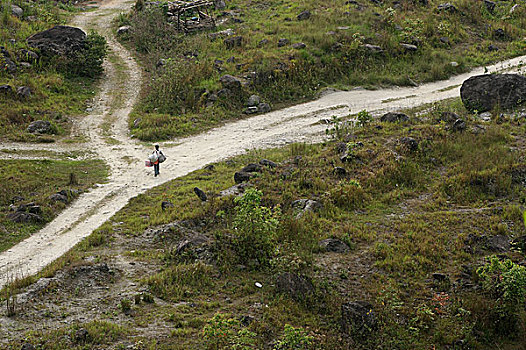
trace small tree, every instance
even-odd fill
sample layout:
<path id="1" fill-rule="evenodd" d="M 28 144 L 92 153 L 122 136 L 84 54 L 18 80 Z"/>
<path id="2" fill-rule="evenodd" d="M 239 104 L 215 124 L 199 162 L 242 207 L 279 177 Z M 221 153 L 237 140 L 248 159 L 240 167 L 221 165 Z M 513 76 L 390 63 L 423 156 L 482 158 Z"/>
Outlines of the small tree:
<path id="1" fill-rule="evenodd" d="M 236 213 L 233 223 L 234 233 L 234 249 L 237 253 L 241 262 L 245 263 L 255 260 L 261 265 L 267 265 L 275 247 L 275 234 L 279 224 L 279 217 L 280 213 L 279 209 L 273 212 L 270 208 L 261 206 L 261 200 L 262 192 L 256 189 L 252 188 L 247 190 L 243 196 L 235 199 L 236 207 L 235 209 Z"/>

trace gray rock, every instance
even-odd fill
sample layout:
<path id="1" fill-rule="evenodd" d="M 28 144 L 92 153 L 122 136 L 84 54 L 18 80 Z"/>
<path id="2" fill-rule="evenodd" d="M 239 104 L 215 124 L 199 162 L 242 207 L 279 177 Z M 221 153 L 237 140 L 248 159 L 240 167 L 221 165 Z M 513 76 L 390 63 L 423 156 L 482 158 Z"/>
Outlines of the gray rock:
<path id="1" fill-rule="evenodd" d="M 368 44 L 364 44 L 362 47 L 367 51 L 371 53 L 382 53 L 383 51 L 383 50 L 380 46 Z"/>
<path id="2" fill-rule="evenodd" d="M 392 123 L 401 122 L 405 122 L 409 121 L 409 117 L 406 114 L 402 113 L 393 112 L 389 112 L 385 114 L 380 118 L 381 123 L 382 122 L 387 122 Z"/>
<path id="3" fill-rule="evenodd" d="M 354 302 L 344 303 L 341 308 L 342 320 L 342 329 L 347 334 L 355 336 L 365 336 L 371 332 L 369 331 L 376 329 L 378 325 L 376 315 L 370 303 L 362 301 L 356 301 Z"/>
<path id="4" fill-rule="evenodd" d="M 510 240 L 507 236 L 501 235 L 497 235 L 488 239 L 486 246 L 487 249 L 493 252 L 502 253 L 508 252 L 509 251 L 511 247 Z"/>
<path id="5" fill-rule="evenodd" d="M 39 120 L 31 122 L 27 128 L 27 132 L 31 133 L 46 134 L 52 133 L 52 127 L 50 122 L 48 121 Z"/>
<path id="6" fill-rule="evenodd" d="M 68 202 L 68 198 L 66 195 L 58 193 L 57 193 L 50 195 L 49 199 L 56 202 L 61 202 L 66 203 Z"/>
<path id="7" fill-rule="evenodd" d="M 514 108 L 526 102 L 526 77 L 518 74 L 488 74 L 471 77 L 462 84 L 460 91 L 461 98 L 464 105 L 468 110 L 473 111 L 484 112 L 492 110 L 497 105 L 504 110 Z"/>
<path id="8" fill-rule="evenodd" d="M 220 196 L 239 196 L 243 194 L 247 185 L 246 183 L 240 183 L 221 191 L 220 194 Z"/>
<path id="9" fill-rule="evenodd" d="M 456 7 L 450 3 L 444 3 L 437 6 L 437 10 L 447 12 L 453 13 L 458 11 Z"/>
<path id="10" fill-rule="evenodd" d="M 298 42 L 300 43 L 296 43 L 292 44 L 292 48 L 297 49 L 302 49 L 306 48 L 306 44 L 302 42 Z"/>
<path id="11" fill-rule="evenodd" d="M 255 174 L 253 173 L 244 172 L 240 171 L 242 172 L 236 172 L 234 175 L 234 180 L 236 184 L 238 184 L 249 181 L 251 178 L 255 176 Z"/>
<path id="12" fill-rule="evenodd" d="M 255 114 L 259 112 L 258 107 L 247 107 L 247 108 L 243 110 L 243 113 L 248 115 L 253 114 Z"/>
<path id="13" fill-rule="evenodd" d="M 404 51 L 411 52 L 416 52 L 418 49 L 419 48 L 415 45 L 404 43 L 400 43 L 400 46 L 406 50 Z"/>
<path id="14" fill-rule="evenodd" d="M 0 94 L 6 96 L 10 96 L 14 94 L 14 92 L 13 88 L 9 85 L 5 84 L 7 85 L 0 85 Z"/>
<path id="15" fill-rule="evenodd" d="M 35 348 L 32 344 L 28 343 L 24 343 L 21 348 L 21 350 L 35 350 Z"/>
<path id="16" fill-rule="evenodd" d="M 39 49 L 43 54 L 50 55 L 66 55 L 70 53 L 78 51 L 84 48 L 87 35 L 85 32 L 78 28 L 60 25 L 38 33 L 34 34 L 27 39 L 27 42 L 31 47 Z"/>
<path id="17" fill-rule="evenodd" d="M 227 38 L 223 41 L 227 49 L 232 49 L 236 47 L 241 47 L 242 45 L 243 37 L 241 36 L 236 36 L 234 37 L 229 37 Z"/>
<path id="18" fill-rule="evenodd" d="M 276 282 L 276 287 L 278 292 L 287 294 L 291 297 L 296 300 L 302 300 L 306 297 L 313 294 L 315 290 L 314 286 L 309 278 L 302 276 L 289 272 L 285 272 L 277 276 Z"/>
<path id="19" fill-rule="evenodd" d="M 235 90 L 239 90 L 241 87 L 241 80 L 238 78 L 228 74 L 223 76 L 219 79 L 223 87 L 230 90 L 230 91 Z M 218 94 L 219 96 L 219 91 Z"/>
<path id="20" fill-rule="evenodd" d="M 167 201 L 162 201 L 161 205 L 161 209 L 164 211 L 168 208 L 173 208 L 174 206 L 171 202 Z"/>
<path id="21" fill-rule="evenodd" d="M 17 69 L 17 65 L 8 57 L 4 56 L 3 61 L 3 68 L 1 64 L 0 66 L 0 70 L 2 67 L 4 71 L 5 70 L 10 73 L 15 73 Z"/>
<path id="22" fill-rule="evenodd" d="M 418 150 L 419 143 L 418 142 L 418 141 L 413 138 L 409 137 L 402 137 L 399 141 L 405 148 L 411 152 L 414 152 Z"/>
<path id="23" fill-rule="evenodd" d="M 16 93 L 19 98 L 23 99 L 27 99 L 30 97 L 31 97 L 32 92 L 30 88 L 26 86 L 20 86 L 22 87 L 18 87 Z"/>
<path id="24" fill-rule="evenodd" d="M 499 40 L 503 40 L 507 38 L 507 35 L 503 28 L 497 28 L 499 29 L 495 29 L 493 33 L 494 37 Z"/>
<path id="25" fill-rule="evenodd" d="M 88 330 L 87 330 L 84 328 L 79 328 L 75 333 L 75 341 L 76 343 L 80 343 L 82 344 L 88 341 L 90 336 Z"/>
<path id="26" fill-rule="evenodd" d="M 346 253 L 350 251 L 350 249 L 348 245 L 339 239 L 329 238 L 330 239 L 326 239 L 319 242 L 319 247 L 323 250 L 327 252 L 344 253 Z"/>
<path id="27" fill-rule="evenodd" d="M 299 20 L 300 21 L 309 19 L 311 16 L 311 12 L 307 10 L 304 11 L 297 15 L 297 20 Z"/>
<path id="28" fill-rule="evenodd" d="M 131 26 L 127 25 L 126 26 L 122 26 L 118 28 L 117 33 L 117 35 L 121 35 L 128 34 L 130 32 Z"/>
<path id="29" fill-rule="evenodd" d="M 257 95 L 251 95 L 247 101 L 245 105 L 248 107 L 258 106 L 260 103 L 260 97 Z"/>
<path id="30" fill-rule="evenodd" d="M 34 203 L 30 203 L 26 204 L 23 204 L 19 206 L 18 206 L 16 210 L 20 212 L 28 212 L 30 213 L 39 215 L 42 214 L 42 210 L 40 206 L 39 206 Z"/>
<path id="31" fill-rule="evenodd" d="M 39 57 L 40 56 L 36 53 L 30 50 L 25 49 L 21 49 L 19 55 L 20 59 L 27 62 L 34 62 L 38 61 Z"/>
<path id="32" fill-rule="evenodd" d="M 263 170 L 261 165 L 259 164 L 251 163 L 247 165 L 240 171 L 243 172 L 251 173 L 256 172 L 260 172 Z"/>
<path id="33" fill-rule="evenodd" d="M 490 44 L 488 47 L 488 51 L 498 51 L 499 49 L 499 47 L 493 44 Z"/>
<path id="34" fill-rule="evenodd" d="M 345 168 L 341 167 L 335 167 L 333 171 L 335 175 L 340 176 L 338 177 L 343 177 L 347 175 L 347 170 Z"/>
<path id="35" fill-rule="evenodd" d="M 194 193 L 198 196 L 201 201 L 207 201 L 207 196 L 204 191 L 203 191 L 197 187 L 194 187 Z"/>
<path id="36" fill-rule="evenodd" d="M 10 213 L 6 216 L 12 221 L 18 223 L 40 223 L 44 222 L 43 218 L 40 215 L 22 211 L 17 211 L 13 213 Z"/>
<path id="37" fill-rule="evenodd" d="M 459 120 L 460 116 L 454 112 L 446 111 L 447 112 L 442 112 L 438 118 L 437 119 L 438 123 L 442 121 L 449 124 L 454 123 L 458 118 Z"/>
<path id="38" fill-rule="evenodd" d="M 282 38 L 278 40 L 278 47 L 282 47 L 287 45 L 289 44 L 289 40 L 285 38 Z"/>
<path id="39" fill-rule="evenodd" d="M 271 108 L 269 104 L 267 103 L 259 103 L 257 108 L 259 113 L 267 113 L 271 111 Z"/>
<path id="40" fill-rule="evenodd" d="M 265 159 L 261 159 L 263 160 L 260 160 L 259 164 L 263 166 L 270 167 L 268 168 L 273 168 L 277 167 L 277 164 L 275 162 Z"/>
<path id="41" fill-rule="evenodd" d="M 447 37 L 441 37 L 439 38 L 440 42 L 442 42 L 444 44 L 450 44 L 450 39 Z"/>
<path id="42" fill-rule="evenodd" d="M 262 47 L 268 44 L 269 40 L 267 39 L 263 39 L 258 43 L 258 47 Z"/>
<path id="43" fill-rule="evenodd" d="M 320 210 L 323 206 L 320 202 L 314 200 L 308 199 L 300 199 L 292 202 L 291 205 L 294 210 L 299 211 L 297 215 L 296 214 L 296 218 L 301 218 L 304 214 L 308 212 L 312 212 Z"/>
<path id="44" fill-rule="evenodd" d="M 23 17 L 24 12 L 23 9 L 18 6 L 14 4 L 11 4 L 11 11 L 12 15 L 13 15 L 19 18 Z"/>
<path id="45" fill-rule="evenodd" d="M 444 282 L 449 280 L 449 276 L 448 275 L 443 273 L 436 272 L 432 274 L 432 278 L 436 281 L 439 282 Z"/>
<path id="46" fill-rule="evenodd" d="M 487 10 L 491 13 L 493 13 L 496 6 L 496 3 L 492 1 L 488 0 L 484 0 L 484 5 Z"/>
<path id="47" fill-rule="evenodd" d="M 215 0 L 214 3 L 216 9 L 221 10 L 225 9 L 226 8 L 226 4 L 224 0 Z"/>
<path id="48" fill-rule="evenodd" d="M 457 119 L 453 124 L 451 128 L 452 131 L 457 132 L 463 132 L 466 128 L 467 127 L 466 122 L 462 119 Z"/>

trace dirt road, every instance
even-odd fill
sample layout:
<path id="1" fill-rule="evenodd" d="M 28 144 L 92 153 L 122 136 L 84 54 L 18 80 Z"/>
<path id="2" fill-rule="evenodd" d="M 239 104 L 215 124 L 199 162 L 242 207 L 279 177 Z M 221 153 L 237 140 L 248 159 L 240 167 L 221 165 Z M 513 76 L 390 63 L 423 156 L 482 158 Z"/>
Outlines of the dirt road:
<path id="1" fill-rule="evenodd" d="M 110 29 L 112 19 L 121 12 L 126 11 L 133 5 L 133 1 L 121 0 L 106 0 L 95 11 L 80 14 L 71 23 L 86 30 L 95 29 L 107 38 L 111 51 L 111 59 L 105 63 L 106 72 L 92 114 L 83 118 L 74 131 L 85 136 L 88 140 L 83 147 L 92 151 L 112 168 L 109 183 L 100 186 L 81 196 L 42 230 L 10 249 L 0 254 L 0 287 L 5 284 L 8 274 L 22 276 L 34 274 L 69 250 L 123 207 L 132 198 L 158 185 L 189 173 L 210 163 L 245 152 L 247 149 L 272 147 L 299 141 L 311 141 L 320 135 L 327 127 L 317 122 L 334 116 L 345 116 L 365 109 L 375 114 L 429 103 L 444 99 L 458 96 L 461 83 L 470 76 L 484 73 L 483 67 L 447 80 L 411 88 L 396 88 L 372 91 L 362 90 L 332 93 L 314 101 L 243 120 L 230 123 L 199 135 L 164 143 L 160 146 L 170 158 L 163 164 L 160 177 L 154 178 L 151 169 L 144 168 L 144 160 L 151 150 L 130 138 L 127 127 L 128 115 L 137 99 L 141 81 L 141 71 L 130 55 L 114 38 Z M 526 55 L 487 68 L 489 72 L 502 71 L 519 71 Z M 40 149 L 36 146 L 0 145 L 0 149 Z M 113 125 L 109 131 L 104 129 L 104 123 Z"/>

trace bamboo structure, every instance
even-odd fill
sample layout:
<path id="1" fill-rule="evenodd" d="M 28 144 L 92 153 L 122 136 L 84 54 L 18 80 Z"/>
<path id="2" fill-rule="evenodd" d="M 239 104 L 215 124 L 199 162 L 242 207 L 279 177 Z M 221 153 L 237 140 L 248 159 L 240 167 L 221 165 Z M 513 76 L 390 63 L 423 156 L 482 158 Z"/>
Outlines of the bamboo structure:
<path id="1" fill-rule="evenodd" d="M 215 21 L 208 11 L 210 7 L 214 6 L 214 2 L 205 0 L 187 1 L 182 1 L 178 1 L 168 2 L 168 9 L 169 13 L 175 20 L 178 30 L 186 33 L 197 30 L 215 27 Z"/>

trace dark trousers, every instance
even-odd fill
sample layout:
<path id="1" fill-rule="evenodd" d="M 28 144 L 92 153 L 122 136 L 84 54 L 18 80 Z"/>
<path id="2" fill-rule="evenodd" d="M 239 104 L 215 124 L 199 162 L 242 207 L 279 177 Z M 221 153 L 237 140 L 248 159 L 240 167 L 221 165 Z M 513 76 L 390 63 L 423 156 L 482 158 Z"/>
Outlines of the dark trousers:
<path id="1" fill-rule="evenodd" d="M 154 165 L 154 175 L 156 176 L 160 174 L 159 171 L 160 170 L 159 163 L 155 164 Z"/>

